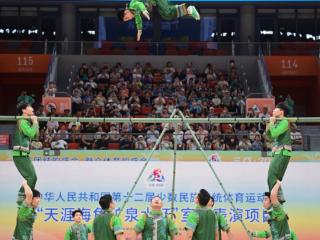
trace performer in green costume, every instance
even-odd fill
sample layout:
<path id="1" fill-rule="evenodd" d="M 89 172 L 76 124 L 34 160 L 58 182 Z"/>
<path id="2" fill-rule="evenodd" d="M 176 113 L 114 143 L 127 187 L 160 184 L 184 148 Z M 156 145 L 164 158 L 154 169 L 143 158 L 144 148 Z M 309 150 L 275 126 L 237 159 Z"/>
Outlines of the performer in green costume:
<path id="1" fill-rule="evenodd" d="M 187 7 L 185 3 L 178 5 L 169 4 L 168 0 L 131 0 L 127 8 L 118 12 L 118 16 L 120 21 L 131 21 L 134 17 L 135 21 L 137 30 L 137 41 L 140 41 L 141 36 L 143 27 L 141 14 L 150 21 L 150 14 L 153 6 L 157 7 L 159 13 L 163 19 L 167 20 L 171 20 L 185 16 L 189 15 L 196 20 L 200 20 L 200 16 L 196 8 L 192 6 Z"/>
<path id="2" fill-rule="evenodd" d="M 268 177 L 268 181 L 269 191 L 271 191 L 277 180 L 283 181 L 282 180 L 288 165 L 290 158 L 292 155 L 291 137 L 290 130 L 290 124 L 288 120 L 283 118 L 287 117 L 288 109 L 286 105 L 280 102 L 273 111 L 273 115 L 270 119 L 270 123 L 266 126 L 266 134 L 268 138 L 274 141 L 272 151 L 273 157 L 271 162 L 269 166 Z M 281 203 L 285 202 L 284 196 L 281 188 L 280 187 L 278 199 Z"/>
<path id="3" fill-rule="evenodd" d="M 94 219 L 93 226 L 94 239 L 97 240 L 124 240 L 124 232 L 122 224 L 120 218 L 113 213 L 116 203 L 112 200 L 112 196 L 110 194 L 106 194 L 100 198 L 99 203 L 103 211 L 103 212 Z"/>
<path id="4" fill-rule="evenodd" d="M 187 218 L 186 229 L 187 240 L 218 240 L 217 222 L 215 213 L 210 209 L 207 206 L 209 202 L 211 197 L 209 193 L 205 189 L 201 189 L 196 198 L 195 197 L 196 209 L 189 214 Z"/>
<path id="5" fill-rule="evenodd" d="M 88 225 L 82 222 L 82 220 L 83 212 L 79 209 L 76 210 L 72 212 L 72 216 L 74 219 L 74 223 L 69 227 L 68 228 L 65 234 L 64 240 L 88 240 L 88 234 L 91 233 L 91 225 Z"/>
<path id="6" fill-rule="evenodd" d="M 25 198 L 22 204 L 18 205 L 18 210 L 17 214 L 16 225 L 13 236 L 12 240 L 32 240 L 33 238 L 33 225 L 35 221 L 37 214 L 35 210 L 39 205 L 41 199 L 41 195 L 40 192 L 34 189 L 32 191 L 26 180 L 24 180 L 22 184 L 25 194 Z"/>
<path id="7" fill-rule="evenodd" d="M 255 231 L 251 232 L 251 237 L 263 238 L 267 238 L 271 237 L 274 240 L 297 240 L 297 237 L 294 232 L 290 230 L 288 222 L 288 217 L 278 199 L 278 192 L 281 186 L 281 183 L 278 179 L 271 192 L 266 192 L 264 198 L 263 203 L 263 207 L 267 210 L 269 217 L 268 222 L 270 226 L 270 231 Z"/>
<path id="8" fill-rule="evenodd" d="M 21 104 L 18 109 L 20 115 L 25 117 L 29 117 L 31 119 L 21 119 L 17 121 L 15 136 L 13 142 L 13 160 L 18 170 L 22 176 L 28 183 L 31 189 L 35 188 L 37 177 L 34 166 L 33 166 L 32 162 L 29 157 L 30 149 L 30 141 L 36 138 L 39 132 L 39 126 L 37 118 L 34 114 L 33 108 L 28 104 Z M 17 203 L 21 204 L 24 199 L 24 189 L 22 186 L 19 191 Z"/>
<path id="9" fill-rule="evenodd" d="M 232 234 L 231 231 L 230 225 L 227 222 L 227 221 L 223 215 L 219 213 L 216 213 L 213 209 L 214 204 L 214 200 L 213 197 L 211 197 L 207 206 L 210 210 L 211 208 L 215 214 L 217 223 L 219 238 L 219 240 L 222 240 L 222 231 L 226 233 L 228 237 L 229 240 L 233 240 L 234 239 Z"/>
<path id="10" fill-rule="evenodd" d="M 134 228 L 134 235 L 133 239 L 138 239 L 138 234 L 142 233 L 142 240 L 166 240 L 170 239 L 173 240 L 177 239 L 178 230 L 176 226 L 172 217 L 170 216 L 163 216 L 162 209 L 163 203 L 162 205 L 162 200 L 158 197 L 154 197 L 152 200 L 150 205 L 151 211 L 150 213 L 142 214 L 139 218 L 137 223 Z"/>

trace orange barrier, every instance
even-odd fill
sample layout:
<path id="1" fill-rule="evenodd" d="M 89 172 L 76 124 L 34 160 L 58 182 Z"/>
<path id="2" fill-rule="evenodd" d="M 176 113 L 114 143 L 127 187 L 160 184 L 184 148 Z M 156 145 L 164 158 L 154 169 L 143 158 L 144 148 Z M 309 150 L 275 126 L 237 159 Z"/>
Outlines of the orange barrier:
<path id="1" fill-rule="evenodd" d="M 65 109 L 66 110 L 70 110 L 71 112 L 71 98 L 69 97 L 43 97 L 42 102 L 43 105 L 46 113 L 51 112 L 51 109 L 54 108 L 56 109 L 56 113 L 59 114 L 64 114 Z"/>
<path id="2" fill-rule="evenodd" d="M 272 112 L 275 107 L 275 99 L 273 98 L 247 98 L 246 101 L 246 112 L 248 112 L 248 109 L 251 108 L 255 111 L 262 112 L 262 109 L 265 107 L 269 108 L 268 109 L 269 114 L 272 115 Z"/>

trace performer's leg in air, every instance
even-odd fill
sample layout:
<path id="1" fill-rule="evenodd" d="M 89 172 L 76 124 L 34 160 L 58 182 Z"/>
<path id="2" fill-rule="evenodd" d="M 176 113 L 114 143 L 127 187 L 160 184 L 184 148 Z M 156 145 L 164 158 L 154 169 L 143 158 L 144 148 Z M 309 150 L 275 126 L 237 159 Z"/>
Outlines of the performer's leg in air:
<path id="1" fill-rule="evenodd" d="M 185 3 L 178 5 L 171 4 L 166 0 L 148 0 L 144 2 L 140 0 L 131 0 L 127 8 L 118 12 L 118 16 L 119 20 L 124 22 L 129 21 L 135 19 L 136 26 L 137 30 L 137 41 L 141 41 L 140 40 L 142 33 L 143 25 L 142 16 L 143 16 L 150 21 L 150 12 L 152 11 L 152 7 L 155 6 L 158 10 L 159 13 L 163 19 L 167 20 L 171 20 L 179 18 L 188 15 L 192 17 L 196 20 L 200 20 L 200 15 L 195 7 L 191 5 L 188 8 Z"/>

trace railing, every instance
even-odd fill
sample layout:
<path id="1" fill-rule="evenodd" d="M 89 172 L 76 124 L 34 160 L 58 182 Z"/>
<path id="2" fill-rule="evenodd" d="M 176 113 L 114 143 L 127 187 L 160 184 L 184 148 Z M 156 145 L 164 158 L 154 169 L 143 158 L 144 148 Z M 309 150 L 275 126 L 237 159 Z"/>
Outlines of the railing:
<path id="1" fill-rule="evenodd" d="M 36 149 L 52 148 L 51 143 L 58 140 L 63 140 L 67 145 L 61 149 L 68 149 L 69 143 L 71 149 L 84 149 L 85 147 L 91 149 L 110 149 L 115 146 L 119 149 L 137 149 L 135 145 L 136 142 L 141 141 L 147 143 L 143 149 L 147 149 L 152 146 L 156 139 L 160 134 L 161 128 L 158 127 L 153 133 L 149 133 L 150 129 L 146 127 L 143 132 L 136 133 L 131 130 L 122 130 L 119 125 L 116 128 L 116 132 L 101 132 L 97 131 L 88 133 L 86 132 L 71 132 L 70 129 L 65 132 L 41 132 L 35 141 L 36 145 L 31 144 L 32 147 Z M 206 150 L 230 150 L 253 151 L 270 151 L 272 146 L 262 131 L 252 132 L 248 130 L 242 131 L 237 130 L 231 133 L 212 132 L 214 126 L 210 124 L 206 134 L 195 132 L 202 146 Z M 314 146 L 311 146 L 311 141 L 319 138 L 319 134 L 313 133 L 300 133 L 300 138 L 296 134 L 292 142 L 293 146 L 293 150 L 314 150 Z M 176 135 L 178 139 L 178 149 L 183 150 L 194 150 L 194 141 L 189 142 L 191 139 L 191 133 L 183 129 Z M 171 131 L 167 133 L 168 141 L 172 143 L 174 135 Z M 165 146 L 160 145 L 160 149 L 164 149 L 168 150 L 173 149 L 173 145 L 169 144 Z M 235 139 L 236 145 L 230 145 L 230 139 Z M 6 149 L 12 147 L 9 140 L 6 145 Z M 255 144 L 253 144 L 257 135 L 259 138 Z M 83 143 L 82 139 L 85 139 L 89 146 Z M 36 147 L 40 141 L 40 146 Z M 9 138 L 13 138 L 12 134 Z M 130 144 L 126 143 L 127 140 Z M 262 144 L 256 144 L 260 142 Z"/>
<path id="2" fill-rule="evenodd" d="M 155 134 L 126 132 L 114 133 L 108 133 L 99 132 L 95 133 L 53 133 L 39 136 L 39 139 L 31 143 L 31 149 L 45 149 L 47 148 L 63 150 L 61 149 L 109 149 L 132 150 L 146 150 L 152 147 L 160 133 Z M 271 151 L 271 144 L 263 135 L 258 132 L 254 134 L 249 133 L 245 134 L 233 133 L 211 134 L 203 134 L 195 133 L 198 138 L 203 149 L 207 150 L 234 151 Z M 193 150 L 200 149 L 195 144 L 190 133 L 186 132 L 182 134 L 167 133 L 168 140 L 160 143 L 159 150 L 173 150 L 173 141 L 175 135 L 177 138 L 178 150 Z M 310 138 L 319 136 L 315 134 L 311 135 L 301 135 L 301 139 L 294 141 L 292 146 L 294 151 L 309 150 Z M 259 140 L 254 141 L 254 136 L 260 136 Z M 60 140 L 64 140 L 65 146 L 61 146 Z M 230 143 L 230 139 L 235 139 L 234 143 Z M 8 143 L 7 149 L 10 147 Z"/>
<path id="3" fill-rule="evenodd" d="M 228 56 L 257 56 L 261 53 L 266 56 L 273 55 L 306 55 L 319 56 L 320 43 L 316 42 L 173 42 L 122 42 L 100 41 L 28 41 L 0 40 L 0 53 L 22 53 L 45 54 L 56 48 L 58 54 L 63 54 L 68 55 L 72 54 L 81 55 L 205 55 Z"/>
<path id="4" fill-rule="evenodd" d="M 66 122 L 70 122 L 105 123 L 176 123 L 174 124 L 183 123 L 189 123 L 187 124 L 200 123 L 216 124 L 227 123 L 264 123 L 270 120 L 266 118 L 239 118 L 235 117 L 227 118 L 182 118 L 184 119 L 178 118 L 172 118 L 174 119 L 166 118 L 111 118 L 105 117 L 107 118 L 100 117 L 96 118 L 90 117 L 83 117 L 79 118 L 75 117 L 38 117 L 38 121 L 41 121 L 45 122 L 49 121 Z M 287 118 L 289 122 L 296 123 L 320 123 L 320 117 L 291 117 Z M 0 121 L 15 121 L 19 119 L 24 119 L 27 117 L 19 116 L 0 116 Z"/>

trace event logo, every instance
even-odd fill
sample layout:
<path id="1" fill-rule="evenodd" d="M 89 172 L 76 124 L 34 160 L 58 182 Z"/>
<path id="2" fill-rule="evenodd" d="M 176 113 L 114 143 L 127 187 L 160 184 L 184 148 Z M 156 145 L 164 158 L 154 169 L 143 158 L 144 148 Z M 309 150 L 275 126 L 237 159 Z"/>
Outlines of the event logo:
<path id="1" fill-rule="evenodd" d="M 212 162 L 220 162 L 221 160 L 220 155 L 217 153 L 215 153 L 209 156 L 209 160 Z"/>
<path id="2" fill-rule="evenodd" d="M 49 113 L 53 112 L 52 111 L 52 109 L 57 109 L 57 105 L 53 102 L 49 102 L 51 103 L 47 103 L 46 107 L 45 105 L 45 110 Z"/>
<path id="3" fill-rule="evenodd" d="M 165 177 L 162 172 L 160 168 L 154 168 L 151 173 L 148 177 L 147 179 L 147 183 L 148 187 L 153 188 L 163 188 L 165 185 Z"/>

